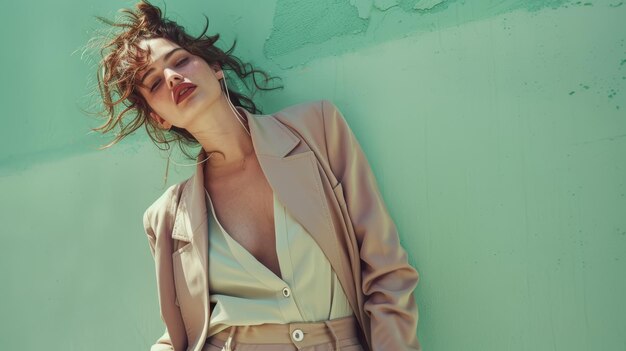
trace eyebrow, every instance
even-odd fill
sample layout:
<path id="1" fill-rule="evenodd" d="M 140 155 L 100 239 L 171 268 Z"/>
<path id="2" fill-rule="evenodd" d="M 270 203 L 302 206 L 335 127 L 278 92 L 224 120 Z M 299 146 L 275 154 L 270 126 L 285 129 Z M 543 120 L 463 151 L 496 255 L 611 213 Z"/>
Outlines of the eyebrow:
<path id="1" fill-rule="evenodd" d="M 166 54 L 164 56 L 164 60 L 166 60 L 167 61 L 173 54 L 179 50 L 184 50 L 181 46 L 170 51 Z M 152 71 L 156 69 L 153 67 L 152 67 L 144 74 L 140 81 L 140 84 L 144 85 L 143 84 L 145 80 Z"/>

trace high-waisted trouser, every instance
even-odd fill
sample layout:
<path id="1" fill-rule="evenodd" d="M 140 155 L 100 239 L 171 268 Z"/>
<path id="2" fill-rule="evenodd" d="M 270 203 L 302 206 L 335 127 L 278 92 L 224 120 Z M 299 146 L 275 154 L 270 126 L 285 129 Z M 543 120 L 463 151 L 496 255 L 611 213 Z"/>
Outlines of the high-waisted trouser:
<path id="1" fill-rule="evenodd" d="M 358 322 L 354 316 L 341 318 L 319 322 L 302 322 L 283 324 L 266 324 L 246 326 L 232 326 L 208 338 L 202 351 L 293 351 L 297 350 L 310 351 L 334 350 L 347 351 L 364 351 L 358 336 Z"/>

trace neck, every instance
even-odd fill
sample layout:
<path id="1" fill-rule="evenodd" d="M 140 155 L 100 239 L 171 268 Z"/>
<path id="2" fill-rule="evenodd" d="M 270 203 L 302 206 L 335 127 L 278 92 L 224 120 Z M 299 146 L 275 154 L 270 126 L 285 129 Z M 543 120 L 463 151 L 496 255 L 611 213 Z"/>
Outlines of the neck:
<path id="1" fill-rule="evenodd" d="M 254 153 L 254 149 L 246 119 L 245 113 L 236 109 L 234 111 L 225 99 L 220 99 L 213 104 L 213 108 L 210 115 L 203 119 L 204 124 L 199 130 L 201 131 L 192 134 L 198 140 L 209 159 L 205 162 L 210 169 L 224 169 L 232 167 L 242 163 L 244 159 Z"/>

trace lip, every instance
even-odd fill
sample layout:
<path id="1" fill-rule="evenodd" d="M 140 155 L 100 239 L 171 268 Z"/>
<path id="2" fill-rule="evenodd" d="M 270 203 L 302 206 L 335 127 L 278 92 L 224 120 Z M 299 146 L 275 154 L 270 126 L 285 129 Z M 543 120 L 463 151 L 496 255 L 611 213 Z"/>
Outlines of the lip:
<path id="1" fill-rule="evenodd" d="M 191 83 L 181 83 L 177 85 L 173 88 L 172 94 L 173 98 L 177 105 L 184 99 L 192 93 L 195 89 L 196 85 L 195 85 Z M 188 87 L 190 89 L 182 95 L 180 95 L 180 92 Z"/>

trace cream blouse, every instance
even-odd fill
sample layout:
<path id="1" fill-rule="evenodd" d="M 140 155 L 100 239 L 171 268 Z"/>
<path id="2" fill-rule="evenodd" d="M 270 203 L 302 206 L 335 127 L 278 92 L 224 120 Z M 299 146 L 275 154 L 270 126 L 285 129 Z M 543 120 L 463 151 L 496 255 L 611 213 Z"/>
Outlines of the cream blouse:
<path id="1" fill-rule="evenodd" d="M 255 325 L 267 323 L 315 322 L 350 316 L 353 312 L 337 277 L 325 255 L 311 236 L 289 213 L 273 193 L 276 247 L 282 279 L 261 263 L 257 259 L 226 232 L 217 219 L 211 199 L 207 191 L 208 214 L 210 303 L 215 305 L 210 317 L 209 337 L 232 325 Z"/>

